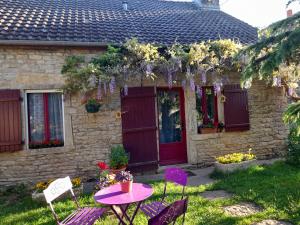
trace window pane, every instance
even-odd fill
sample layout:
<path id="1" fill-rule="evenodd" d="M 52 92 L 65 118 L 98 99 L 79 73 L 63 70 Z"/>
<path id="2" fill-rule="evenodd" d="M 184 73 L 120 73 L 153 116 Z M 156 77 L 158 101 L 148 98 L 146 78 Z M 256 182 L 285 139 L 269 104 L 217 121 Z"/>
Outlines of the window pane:
<path id="1" fill-rule="evenodd" d="M 212 87 L 203 87 L 204 90 L 203 90 L 201 98 L 197 93 L 196 96 L 196 101 L 197 119 L 197 124 L 198 126 L 205 125 L 215 124 L 215 97 L 214 92 Z"/>
<path id="2" fill-rule="evenodd" d="M 207 119 L 205 120 L 205 124 L 212 123 L 214 123 L 214 93 L 212 89 L 211 88 L 207 88 L 206 91 L 206 97 L 207 113 Z"/>
<path id="3" fill-rule="evenodd" d="M 59 93 L 49 93 L 48 96 L 48 104 L 49 122 L 50 136 L 50 140 L 56 140 L 63 141 L 63 121 L 62 102 L 62 95 Z"/>
<path id="4" fill-rule="evenodd" d="M 28 106 L 29 126 L 29 140 L 32 142 L 42 142 L 45 138 L 44 116 L 44 111 L 43 94 L 28 94 Z"/>
<path id="5" fill-rule="evenodd" d="M 167 143 L 180 142 L 181 140 L 182 126 L 181 128 L 180 106 L 180 99 L 179 92 L 175 91 L 158 91 L 158 98 L 159 120 L 159 129 L 160 143 Z"/>

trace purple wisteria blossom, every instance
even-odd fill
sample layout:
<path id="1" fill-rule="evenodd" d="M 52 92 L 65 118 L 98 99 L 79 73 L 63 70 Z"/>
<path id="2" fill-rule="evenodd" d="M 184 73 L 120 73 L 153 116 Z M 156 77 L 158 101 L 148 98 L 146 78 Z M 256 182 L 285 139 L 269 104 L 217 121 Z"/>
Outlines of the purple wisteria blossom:
<path id="1" fill-rule="evenodd" d="M 186 88 L 186 80 L 184 80 L 186 79 L 182 80 L 181 85 L 184 91 Z"/>
<path id="2" fill-rule="evenodd" d="M 200 97 L 201 99 L 202 95 L 202 89 L 198 84 L 196 87 L 196 92 L 199 98 Z"/>
<path id="3" fill-rule="evenodd" d="M 96 96 L 97 100 L 101 100 L 102 98 L 102 91 L 101 84 L 101 80 L 98 81 L 97 98 Z"/>
<path id="4" fill-rule="evenodd" d="M 203 84 L 206 84 L 207 81 L 206 74 L 204 71 L 201 75 L 201 79 Z"/>
<path id="5" fill-rule="evenodd" d="M 191 91 L 195 91 L 195 83 L 194 78 L 190 78 L 190 85 Z"/>
<path id="6" fill-rule="evenodd" d="M 273 77 L 273 85 L 279 87 L 281 87 L 281 77 Z"/>
<path id="7" fill-rule="evenodd" d="M 128 94 L 128 85 L 126 83 L 124 86 L 124 95 L 127 96 Z"/>
<path id="8" fill-rule="evenodd" d="M 104 92 L 105 96 L 107 93 L 107 83 L 105 81 L 103 85 Z"/>
<path id="9" fill-rule="evenodd" d="M 294 92 L 294 89 L 290 87 L 288 89 L 288 94 L 289 96 L 293 96 Z"/>
<path id="10" fill-rule="evenodd" d="M 152 68 L 151 64 L 147 64 L 146 67 L 146 76 L 150 76 L 152 73 Z"/>
<path id="11" fill-rule="evenodd" d="M 168 70 L 168 87 L 171 89 L 173 85 L 173 79 L 172 74 L 170 70 Z"/>
<path id="12" fill-rule="evenodd" d="M 110 93 L 113 94 L 115 90 L 116 86 L 116 84 L 115 77 L 112 77 L 110 83 L 109 82 Z"/>

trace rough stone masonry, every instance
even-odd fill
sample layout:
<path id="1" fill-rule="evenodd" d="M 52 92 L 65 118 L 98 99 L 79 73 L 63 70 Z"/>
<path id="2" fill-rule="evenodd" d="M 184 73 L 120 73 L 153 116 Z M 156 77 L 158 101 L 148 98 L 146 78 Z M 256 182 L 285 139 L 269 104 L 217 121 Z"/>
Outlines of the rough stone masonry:
<path id="1" fill-rule="evenodd" d="M 122 143 L 122 137 L 121 120 L 115 116 L 120 110 L 120 103 L 119 92 L 105 98 L 104 105 L 99 113 L 93 114 L 88 114 L 80 102 L 80 96 L 64 96 L 64 111 L 65 143 L 64 147 L 28 150 L 26 136 L 26 120 L 25 103 L 22 104 L 23 137 L 25 141 L 24 149 L 16 153 L 0 153 L 0 186 L 20 183 L 34 183 L 38 181 L 61 177 L 68 175 L 72 177 L 79 176 L 85 178 L 94 177 L 97 171 L 96 165 L 98 161 L 107 160 L 111 145 Z M 197 134 L 196 119 L 196 105 L 195 94 L 186 89 L 185 96 L 185 104 L 187 127 L 188 161 L 192 164 L 204 165 L 211 164 L 216 156 L 234 152 L 246 152 L 250 147 L 259 158 L 265 158 L 283 154 L 286 148 L 285 140 L 287 136 L 287 130 L 282 121 L 282 113 L 288 103 L 282 89 L 276 88 L 268 88 L 262 83 L 256 82 L 249 91 L 249 102 L 251 130 L 246 132 L 221 133 L 201 135 Z M 21 89 L 24 98 L 25 90 L 50 90 L 62 88 L 63 80 L 60 72 L 66 56 L 71 55 L 85 55 L 87 59 L 101 53 L 103 49 L 31 47 L 10 47 L 1 46 L 0 51 L 0 89 Z"/>

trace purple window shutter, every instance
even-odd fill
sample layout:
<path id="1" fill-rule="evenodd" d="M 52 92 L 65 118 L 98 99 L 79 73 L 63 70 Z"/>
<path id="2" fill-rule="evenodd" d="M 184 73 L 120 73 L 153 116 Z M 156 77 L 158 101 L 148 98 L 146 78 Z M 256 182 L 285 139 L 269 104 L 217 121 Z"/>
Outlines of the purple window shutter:
<path id="1" fill-rule="evenodd" d="M 0 90 L 0 152 L 11 152 L 15 151 L 22 150 L 22 135 L 21 112 L 21 105 L 20 90 Z"/>
<path id="2" fill-rule="evenodd" d="M 224 105 L 225 128 L 225 130 L 230 132 L 237 131 L 245 131 L 250 129 L 249 115 L 248 104 L 248 96 L 247 91 L 246 89 L 242 89 L 239 84 L 235 84 L 233 85 L 226 85 L 224 88 L 224 95 L 226 98 Z"/>

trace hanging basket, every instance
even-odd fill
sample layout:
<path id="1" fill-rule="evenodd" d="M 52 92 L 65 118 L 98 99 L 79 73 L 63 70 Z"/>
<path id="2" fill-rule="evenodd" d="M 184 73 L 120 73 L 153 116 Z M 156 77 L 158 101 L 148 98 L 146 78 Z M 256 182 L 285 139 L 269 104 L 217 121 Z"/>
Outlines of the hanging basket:
<path id="1" fill-rule="evenodd" d="M 86 104 L 85 107 L 87 112 L 90 113 L 95 113 L 99 112 L 101 105 L 102 104 Z"/>

